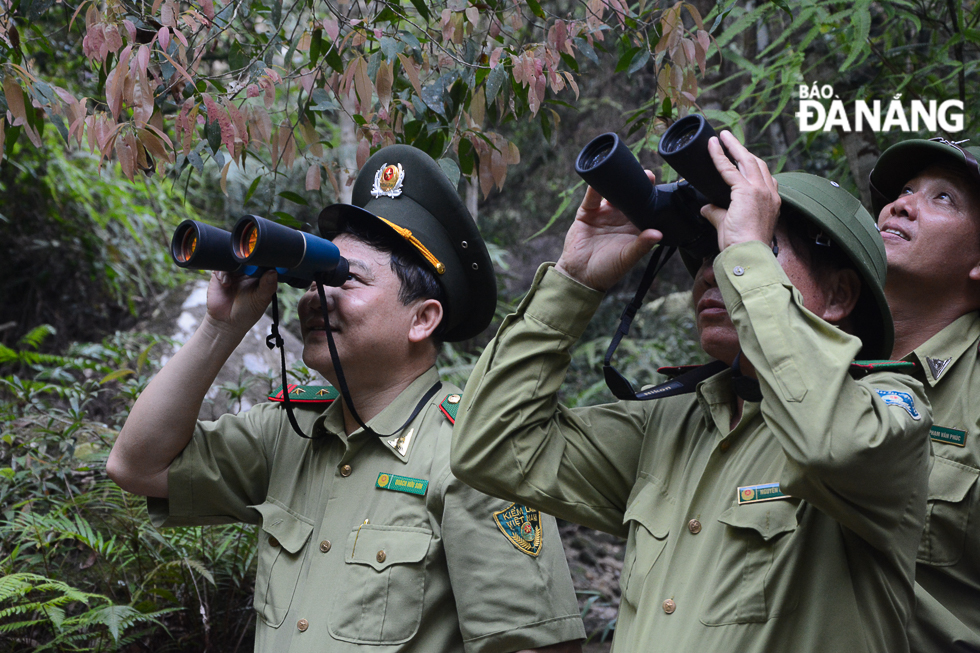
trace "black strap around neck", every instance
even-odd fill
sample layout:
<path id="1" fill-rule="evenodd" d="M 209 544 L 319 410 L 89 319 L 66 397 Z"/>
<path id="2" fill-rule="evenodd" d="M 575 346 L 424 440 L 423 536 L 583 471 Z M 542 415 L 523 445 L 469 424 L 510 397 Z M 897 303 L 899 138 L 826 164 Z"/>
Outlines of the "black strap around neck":
<path id="1" fill-rule="evenodd" d="M 317 279 L 316 284 L 323 315 L 329 350 L 336 374 L 341 395 L 357 424 L 367 432 L 381 438 L 394 436 L 404 430 L 417 416 L 442 386 L 441 381 L 437 381 L 424 395 L 406 421 L 390 434 L 379 434 L 364 423 L 354 407 L 330 327 L 323 284 Z M 283 389 L 287 388 L 287 374 L 285 360 L 284 342 L 279 331 L 278 296 L 274 295 L 272 303 L 272 320 L 271 333 L 266 339 L 267 346 L 271 349 L 275 347 L 280 349 L 281 370 Z M 315 437 L 306 435 L 299 426 L 294 414 L 288 390 L 283 395 L 284 404 L 290 425 L 297 434 L 306 439 L 315 439 Z"/>

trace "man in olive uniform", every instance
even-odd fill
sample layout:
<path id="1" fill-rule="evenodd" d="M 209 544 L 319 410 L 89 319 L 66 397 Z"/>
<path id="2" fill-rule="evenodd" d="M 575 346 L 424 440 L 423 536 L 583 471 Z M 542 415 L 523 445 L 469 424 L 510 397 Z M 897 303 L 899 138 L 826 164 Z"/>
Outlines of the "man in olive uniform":
<path id="1" fill-rule="evenodd" d="M 274 271 L 256 280 L 215 273 L 209 287 L 208 314 L 195 334 L 161 370 L 137 401 L 112 450 L 106 469 L 122 488 L 147 496 L 153 524 L 175 526 L 246 522 L 260 525 L 256 593 L 256 651 L 493 652 L 527 650 L 579 651 L 584 632 L 555 520 L 530 508 L 488 497 L 459 482 L 449 470 L 449 447 L 461 390 L 441 382 L 434 366 L 440 342 L 472 338 L 491 322 L 496 300 L 495 279 L 486 246 L 450 181 L 432 159 L 413 147 L 398 145 L 382 149 L 362 168 L 353 188 L 353 205 L 332 205 L 320 214 L 320 228 L 350 263 L 350 275 L 342 287 L 307 291 L 300 303 L 305 362 L 351 397 L 327 403 L 338 393 L 332 388 L 286 387 L 302 437 L 293 431 L 282 403 L 262 404 L 238 416 L 226 415 L 215 422 L 197 422 L 195 416 L 220 367 L 268 306 L 277 285 Z M 336 342 L 337 359 L 331 356 L 327 328 Z"/>
<path id="2" fill-rule="evenodd" d="M 891 349 L 892 325 L 882 291 L 886 259 L 872 218 L 856 199 L 829 180 L 797 172 L 771 176 L 764 162 L 752 156 L 728 131 L 720 138 L 739 166 L 729 162 L 715 137 L 708 148 L 722 177 L 732 188 L 730 208 L 705 207 L 702 212 L 717 229 L 719 253 L 701 261 L 692 289 L 701 346 L 726 368 L 689 389 L 693 392 L 654 400 L 569 409 L 556 402 L 570 353 L 604 294 L 661 236 L 654 229 L 640 232 L 591 188 L 587 191 L 557 265 L 543 265 L 517 313 L 508 317 L 480 360 L 465 391 L 451 459 L 456 476 L 478 488 L 629 539 L 621 576 L 622 598 L 612 651 L 864 652 L 895 653 L 908 650 L 905 627 L 912 608 L 914 557 L 924 517 L 929 455 L 926 437 L 930 416 L 920 383 L 895 371 L 875 371 L 876 364 L 851 365 L 855 357 L 878 358 Z"/>
<path id="3" fill-rule="evenodd" d="M 889 265 L 885 291 L 895 319 L 895 345 L 892 356 L 916 363 L 916 376 L 922 380 L 933 408 L 934 425 L 930 431 L 934 461 L 929 483 L 927 517 L 917 559 L 916 582 L 916 607 L 910 627 L 910 645 L 915 652 L 948 653 L 980 650 L 980 414 L 980 189 L 979 148 L 956 144 L 943 140 L 908 140 L 887 149 L 871 174 L 873 197 Z"/>

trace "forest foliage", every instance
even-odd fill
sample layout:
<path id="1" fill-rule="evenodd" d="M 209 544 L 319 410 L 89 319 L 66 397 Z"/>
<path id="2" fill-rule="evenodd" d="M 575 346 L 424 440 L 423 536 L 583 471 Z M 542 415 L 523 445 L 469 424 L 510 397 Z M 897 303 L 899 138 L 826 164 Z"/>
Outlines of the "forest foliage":
<path id="1" fill-rule="evenodd" d="M 0 0 L 0 501 L 0 638 L 17 650 L 248 650 L 251 646 L 255 532 L 246 526 L 157 530 L 147 522 L 144 501 L 120 491 L 104 476 L 104 458 L 135 397 L 152 375 L 165 338 L 126 331 L 154 314 L 180 281 L 166 253 L 171 231 L 186 216 L 222 223 L 243 207 L 305 229 L 321 203 L 335 200 L 368 154 L 393 141 L 414 144 L 438 159 L 448 174 L 483 195 L 478 217 L 501 275 L 501 315 L 518 299 L 535 264 L 553 256 L 583 190 L 570 165 L 582 144 L 601 131 L 620 131 L 644 164 L 669 179 L 654 151 L 663 128 L 689 111 L 702 111 L 716 126 L 730 128 L 775 169 L 802 169 L 832 177 L 858 194 L 879 151 L 909 133 L 799 132 L 793 113 L 801 84 L 830 84 L 841 99 L 964 99 L 964 138 L 972 137 L 980 112 L 976 98 L 980 4 L 934 0 L 652 2 L 619 0 L 536 0 L 334 2 L 265 0 Z M 689 278 L 680 264 L 666 270 L 617 355 L 617 364 L 632 379 L 655 379 L 658 365 L 701 361 L 683 293 Z M 636 275 L 613 289 L 574 355 L 563 399 L 574 406 L 608 399 L 597 365 Z M 447 349 L 441 362 L 445 376 L 462 385 L 486 338 Z M 227 388 L 229 407 L 239 390 Z"/>

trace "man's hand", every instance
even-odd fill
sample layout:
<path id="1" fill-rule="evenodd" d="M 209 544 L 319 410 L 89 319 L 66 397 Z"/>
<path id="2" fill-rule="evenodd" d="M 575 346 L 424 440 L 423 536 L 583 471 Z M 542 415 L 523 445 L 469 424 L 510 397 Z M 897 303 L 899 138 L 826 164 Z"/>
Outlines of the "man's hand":
<path id="1" fill-rule="evenodd" d="M 708 146 L 709 153 L 722 178 L 731 188 L 731 204 L 727 210 L 714 205 L 708 205 L 702 208 L 701 212 L 717 230 L 719 251 L 733 244 L 757 240 L 767 244 L 771 243 L 781 204 L 776 181 L 771 175 L 765 162 L 751 154 L 728 130 L 721 132 L 720 138 L 710 138 Z M 722 142 L 737 163 L 737 167 L 726 157 L 722 147 Z"/>
<path id="2" fill-rule="evenodd" d="M 255 324 L 264 313 L 277 289 L 277 273 L 273 270 L 268 270 L 261 278 L 254 278 L 218 271 L 213 272 L 208 288 L 206 320 L 210 326 L 233 337 L 242 338 Z"/>
<path id="3" fill-rule="evenodd" d="M 618 210 L 601 197 L 597 191 L 589 187 L 576 215 L 575 220 L 566 235 L 563 252 L 555 268 L 573 279 L 596 290 L 606 291 L 628 272 L 663 236 L 659 231 L 648 229 L 641 232 Z M 651 182 L 655 181 L 653 173 L 646 171 Z"/>

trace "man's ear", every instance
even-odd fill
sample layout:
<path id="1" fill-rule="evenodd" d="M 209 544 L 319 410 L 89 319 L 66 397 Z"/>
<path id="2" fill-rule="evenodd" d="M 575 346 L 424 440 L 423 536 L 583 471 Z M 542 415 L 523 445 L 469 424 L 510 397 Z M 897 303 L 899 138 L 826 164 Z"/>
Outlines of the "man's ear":
<path id="1" fill-rule="evenodd" d="M 443 315 L 443 309 L 441 304 L 438 300 L 432 299 L 428 299 L 423 301 L 418 302 L 415 308 L 415 313 L 412 325 L 409 334 L 409 341 L 413 343 L 418 343 L 423 341 L 431 336 L 441 322 Z"/>
<path id="2" fill-rule="evenodd" d="M 852 269 L 839 269 L 827 272 L 824 282 L 824 290 L 827 295 L 827 300 L 821 317 L 828 322 L 836 325 L 850 315 L 857 303 L 861 292 L 861 280 L 857 272 Z"/>

